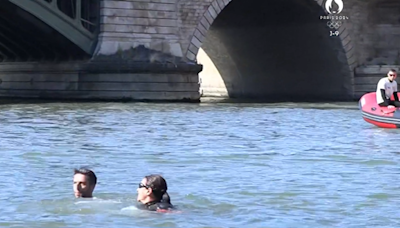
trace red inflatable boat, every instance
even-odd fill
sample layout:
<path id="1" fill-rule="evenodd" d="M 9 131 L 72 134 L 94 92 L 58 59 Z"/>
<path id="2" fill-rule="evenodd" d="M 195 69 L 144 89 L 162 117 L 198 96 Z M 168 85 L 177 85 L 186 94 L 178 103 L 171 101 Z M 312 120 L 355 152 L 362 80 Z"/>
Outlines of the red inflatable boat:
<path id="1" fill-rule="evenodd" d="M 382 128 L 400 128 L 400 108 L 395 108 L 381 107 L 377 104 L 376 97 L 376 92 L 372 92 L 364 95 L 360 98 L 359 104 L 360 110 L 361 108 L 363 118 L 365 121 Z"/>

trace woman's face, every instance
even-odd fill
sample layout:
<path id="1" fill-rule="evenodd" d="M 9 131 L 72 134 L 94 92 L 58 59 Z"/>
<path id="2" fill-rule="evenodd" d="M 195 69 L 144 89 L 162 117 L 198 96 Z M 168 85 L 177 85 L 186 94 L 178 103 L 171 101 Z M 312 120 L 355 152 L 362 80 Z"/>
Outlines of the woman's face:
<path id="1" fill-rule="evenodd" d="M 144 177 L 140 183 L 137 189 L 138 194 L 137 199 L 138 202 L 147 203 L 146 201 L 151 193 L 151 192 L 147 186 L 147 181 Z"/>

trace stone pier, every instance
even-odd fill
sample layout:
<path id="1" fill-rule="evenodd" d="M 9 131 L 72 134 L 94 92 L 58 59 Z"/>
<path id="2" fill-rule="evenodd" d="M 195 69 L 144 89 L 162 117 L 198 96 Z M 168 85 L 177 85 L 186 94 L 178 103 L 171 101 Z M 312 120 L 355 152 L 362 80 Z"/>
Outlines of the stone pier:
<path id="1" fill-rule="evenodd" d="M 97 100 L 110 101 L 169 101 L 198 102 L 200 101 L 198 73 L 202 70 L 200 65 L 178 64 L 167 63 L 163 64 L 155 63 L 141 63 L 116 61 L 114 65 L 107 61 L 98 60 L 94 62 L 75 62 L 53 63 L 49 64 L 43 63 L 16 63 L 0 64 L 0 98 L 21 98 L 71 100 L 89 100 L 93 101 Z"/>

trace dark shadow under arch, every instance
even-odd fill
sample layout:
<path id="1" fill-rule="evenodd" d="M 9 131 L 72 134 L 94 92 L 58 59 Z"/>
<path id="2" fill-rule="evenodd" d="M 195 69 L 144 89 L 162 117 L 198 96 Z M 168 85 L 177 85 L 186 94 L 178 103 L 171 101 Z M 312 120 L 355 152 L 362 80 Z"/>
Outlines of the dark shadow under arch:
<path id="1" fill-rule="evenodd" d="M 349 55 L 345 50 L 340 37 L 330 36 L 330 29 L 326 26 L 327 20 L 320 20 L 320 16 L 326 15 L 322 7 L 316 2 L 312 0 L 271 0 L 267 1 L 249 0 L 243 1 L 233 0 L 221 11 L 210 27 L 203 42 L 200 52 L 197 57 L 199 63 L 204 65 L 204 70 L 200 74 L 202 85 L 203 95 L 223 94 L 225 90 L 230 98 L 251 98 L 278 101 L 347 100 L 352 99 L 352 74 L 347 60 Z M 223 79 L 218 81 L 218 74 Z"/>

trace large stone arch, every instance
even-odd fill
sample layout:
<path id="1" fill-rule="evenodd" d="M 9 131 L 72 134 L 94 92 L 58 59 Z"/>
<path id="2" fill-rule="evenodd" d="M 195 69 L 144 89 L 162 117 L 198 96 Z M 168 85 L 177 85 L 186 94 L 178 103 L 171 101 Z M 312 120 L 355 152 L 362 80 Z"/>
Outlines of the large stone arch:
<path id="1" fill-rule="evenodd" d="M 205 11 L 198 23 L 193 33 L 190 38 L 190 43 L 185 53 L 186 58 L 193 61 L 196 61 L 196 58 L 201 48 L 209 30 L 214 21 L 218 16 L 225 8 L 229 4 L 234 1 L 230 0 L 212 0 L 208 7 Z M 353 45 L 352 38 L 350 33 L 351 25 L 351 21 L 342 20 L 342 26 L 338 30 L 340 34 L 339 36 L 344 52 L 338 54 L 337 58 L 342 62 L 340 71 L 344 74 L 348 75 L 348 82 L 343 86 L 347 92 L 346 96 L 338 99 L 351 99 L 354 95 L 354 68 L 358 65 L 357 58 L 355 51 L 355 45 Z M 310 0 L 322 7 L 326 0 Z M 349 9 L 345 7 L 343 12 L 349 11 Z"/>

